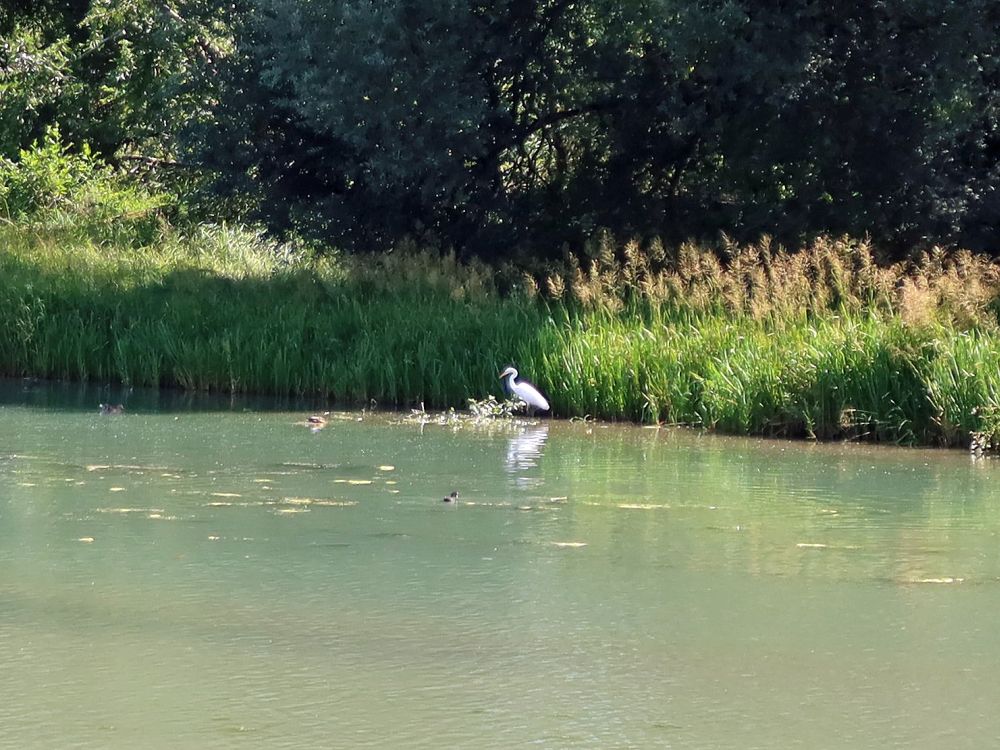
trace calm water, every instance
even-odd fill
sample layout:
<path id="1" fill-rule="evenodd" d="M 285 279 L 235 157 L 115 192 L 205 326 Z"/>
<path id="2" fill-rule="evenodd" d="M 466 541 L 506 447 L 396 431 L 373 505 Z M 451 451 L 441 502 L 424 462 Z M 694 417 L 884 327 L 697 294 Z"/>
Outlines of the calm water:
<path id="1" fill-rule="evenodd" d="M 99 416 L 96 393 L 17 389 L 0 402 L 0 746 L 24 748 L 591 747 L 736 748 L 985 748 L 1000 743 L 1000 638 L 1000 463 L 973 460 L 961 453 L 732 440 L 670 430 L 558 423 L 474 428 L 404 423 L 385 415 L 340 414 L 318 433 L 301 424 L 307 410 L 257 410 L 137 396 L 124 416 Z M 441 501 L 453 488 L 461 494 L 457 507 Z"/>

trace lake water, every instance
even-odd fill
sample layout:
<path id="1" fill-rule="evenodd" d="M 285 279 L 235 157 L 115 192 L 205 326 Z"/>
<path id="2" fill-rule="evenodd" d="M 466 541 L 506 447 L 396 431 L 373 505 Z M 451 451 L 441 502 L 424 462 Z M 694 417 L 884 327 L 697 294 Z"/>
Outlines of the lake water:
<path id="1" fill-rule="evenodd" d="M 98 391 L 22 388 L 19 383 L 0 398 L 0 748 L 592 747 L 597 748 L 986 748 L 1000 744 L 1000 638 L 1000 464 L 955 452 L 727 439 L 683 431 L 545 421 L 533 424 L 419 424 L 386 414 L 336 413 L 319 432 L 304 424 L 305 409 L 267 410 L 264 404 L 195 402 L 176 395 L 136 395 L 124 415 L 100 416 Z M 441 502 L 454 489 L 459 503 Z"/>

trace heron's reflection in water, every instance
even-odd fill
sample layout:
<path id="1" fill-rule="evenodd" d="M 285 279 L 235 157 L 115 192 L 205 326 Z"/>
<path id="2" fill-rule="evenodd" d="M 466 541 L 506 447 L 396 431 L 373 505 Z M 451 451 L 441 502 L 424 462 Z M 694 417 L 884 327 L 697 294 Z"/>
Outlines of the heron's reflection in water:
<path id="1" fill-rule="evenodd" d="M 542 483 L 542 478 L 536 471 L 543 453 L 544 446 L 548 436 L 549 424 L 543 424 L 527 428 L 509 439 L 505 461 L 505 469 L 511 476 L 516 487 L 524 489 L 535 487 Z"/>

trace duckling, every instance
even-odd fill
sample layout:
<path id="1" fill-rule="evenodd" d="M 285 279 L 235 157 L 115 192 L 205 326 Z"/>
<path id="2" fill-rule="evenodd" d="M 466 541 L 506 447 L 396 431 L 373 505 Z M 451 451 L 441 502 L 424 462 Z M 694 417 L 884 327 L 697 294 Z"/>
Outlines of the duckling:
<path id="1" fill-rule="evenodd" d="M 443 498 L 443 502 L 452 503 L 457 503 L 458 497 L 458 491 L 452 491 L 449 495 Z"/>
<path id="2" fill-rule="evenodd" d="M 325 412 L 322 414 L 316 414 L 308 416 L 305 421 L 298 424 L 303 424 L 309 427 L 311 432 L 317 432 L 323 430 L 328 424 L 328 418 L 329 412 Z"/>
<path id="3" fill-rule="evenodd" d="M 99 405 L 101 414 L 106 415 L 120 414 L 124 412 L 124 406 L 121 404 L 100 403 Z"/>

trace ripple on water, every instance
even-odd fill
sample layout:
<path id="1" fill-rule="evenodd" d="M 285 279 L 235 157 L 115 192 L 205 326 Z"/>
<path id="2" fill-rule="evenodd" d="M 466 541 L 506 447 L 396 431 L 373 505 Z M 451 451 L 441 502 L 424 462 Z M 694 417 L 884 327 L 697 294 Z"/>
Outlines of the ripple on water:
<path id="1" fill-rule="evenodd" d="M 51 440 L 77 467 L 13 475 L 0 460 L 0 563 L 7 571 L 0 617 L 0 727 L 12 747 L 60 747 L 68 736 L 82 746 L 207 746 L 316 747 L 336 737 L 347 746 L 389 744 L 385 736 L 405 737 L 412 747 L 581 747 L 740 747 L 751 724 L 760 747 L 816 746 L 850 726 L 842 746 L 929 747 L 958 728 L 970 747 L 992 747 L 1000 691 L 990 669 L 1000 656 L 992 631 L 1000 517 L 990 476 L 944 458 L 908 474 L 859 469 L 850 451 L 758 448 L 710 438 L 616 428 L 583 438 L 574 426 L 551 422 L 548 438 L 530 462 L 513 455 L 504 433 L 380 432 L 370 419 L 288 446 L 242 414 L 213 413 L 175 440 L 154 417 L 129 423 L 130 440 L 81 428 L 45 411 L 19 422 L 4 410 L 0 443 L 37 452 L 36 421 L 52 420 Z M 404 503 L 387 496 L 394 478 L 374 456 L 408 468 Z M 458 481 L 469 501 L 456 513 L 439 512 L 441 494 Z M 330 487 L 334 478 L 375 483 L 377 489 Z M 313 514 L 283 519 L 243 506 Z M 168 706 L 170 722 L 141 711 L 148 705 Z M 44 486 L 46 491 L 9 491 L 19 479 Z M 517 484 L 516 471 L 534 472 L 538 485 Z M 127 494 L 107 499 L 107 485 L 125 487 Z M 558 513 L 517 513 L 553 504 Z M 159 477 L 148 467 L 182 465 Z M 187 525 L 189 511 L 211 526 Z M 106 468 L 85 474 L 83 461 Z M 141 482 L 125 472 L 150 472 Z"/>

